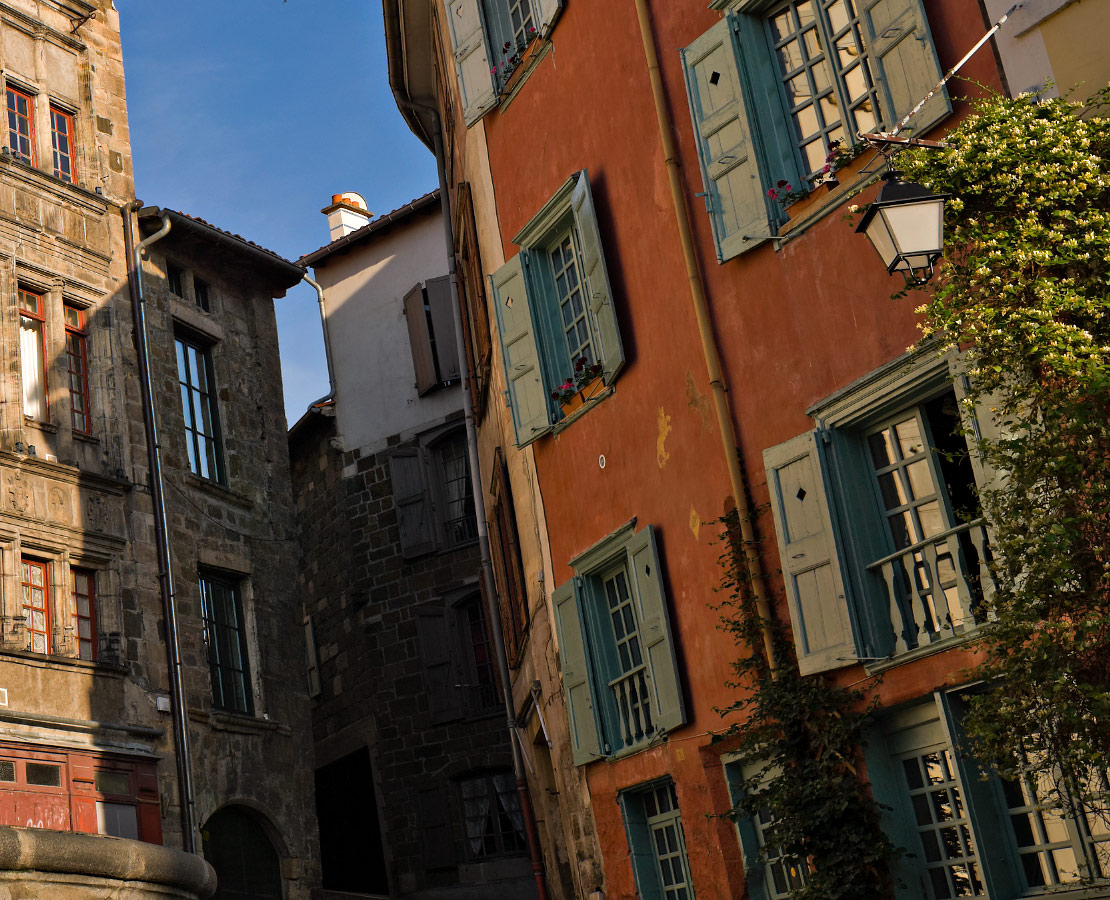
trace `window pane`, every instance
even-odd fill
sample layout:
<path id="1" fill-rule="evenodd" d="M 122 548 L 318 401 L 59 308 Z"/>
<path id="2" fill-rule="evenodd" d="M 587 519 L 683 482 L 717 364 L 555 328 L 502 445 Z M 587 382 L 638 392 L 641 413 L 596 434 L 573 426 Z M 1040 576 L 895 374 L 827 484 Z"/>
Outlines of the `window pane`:
<path id="1" fill-rule="evenodd" d="M 52 786 L 56 787 L 61 785 L 61 771 L 60 766 L 40 763 L 27 762 L 25 767 L 26 775 L 26 780 L 29 785 L 44 786 Z"/>

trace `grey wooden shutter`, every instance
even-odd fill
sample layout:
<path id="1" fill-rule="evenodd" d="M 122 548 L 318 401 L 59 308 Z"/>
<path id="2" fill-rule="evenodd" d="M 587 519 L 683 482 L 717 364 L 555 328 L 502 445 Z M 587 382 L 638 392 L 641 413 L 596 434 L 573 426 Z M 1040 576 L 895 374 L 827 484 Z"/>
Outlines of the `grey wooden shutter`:
<path id="1" fill-rule="evenodd" d="M 1013 433 L 998 411 L 1002 398 L 996 394 L 987 394 L 979 398 L 973 409 L 970 404 L 970 394 L 972 387 L 966 373 L 967 365 L 965 361 L 955 359 L 952 364 L 954 391 L 958 402 L 962 422 L 968 433 L 969 456 L 978 491 L 996 490 L 1004 485 L 1005 474 L 987 463 L 983 458 L 978 444 L 980 440 L 995 444 Z"/>
<path id="2" fill-rule="evenodd" d="M 425 483 L 423 461 L 415 449 L 398 451 L 390 456 L 390 465 L 394 504 L 396 509 L 402 553 L 407 559 L 435 550 L 435 534 L 431 512 L 431 503 Z"/>
<path id="3" fill-rule="evenodd" d="M 431 719 L 436 724 L 459 718 L 463 712 L 463 698 L 459 685 L 461 672 L 458 657 L 454 614 L 449 608 L 431 606 L 419 609 L 417 613 L 417 627 Z"/>
<path id="4" fill-rule="evenodd" d="M 509 404 L 511 408 L 517 447 L 524 447 L 551 429 L 550 400 L 544 383 L 523 268 L 523 249 L 490 277 L 491 294 L 503 357 Z"/>
<path id="5" fill-rule="evenodd" d="M 635 587 L 641 620 L 641 638 L 651 674 L 652 686 L 654 691 L 652 717 L 657 728 L 662 731 L 672 730 L 685 722 L 682 693 L 674 644 L 669 625 L 668 606 L 663 588 L 658 555 L 652 526 L 648 525 L 629 539 L 627 547 L 630 563 L 630 578 Z"/>
<path id="6" fill-rule="evenodd" d="M 435 354 L 438 365 L 439 383 L 458 380 L 460 374 L 456 335 L 452 305 L 452 295 L 449 275 L 428 279 L 426 283 L 427 300 L 432 324 L 432 332 L 435 343 Z"/>
<path id="7" fill-rule="evenodd" d="M 862 18 L 869 33 L 868 54 L 877 71 L 883 105 L 883 119 L 886 127 L 891 128 L 913 109 L 940 80 L 942 74 L 921 0 L 867 0 Z M 904 134 L 919 135 L 951 112 L 951 106 L 946 90 L 942 88 L 907 124 Z"/>
<path id="8" fill-rule="evenodd" d="M 487 111 L 495 105 L 497 96 L 483 29 L 483 18 L 479 0 L 452 0 L 446 6 L 446 13 L 453 46 L 453 52 L 466 125 L 471 126 Z"/>
<path id="9" fill-rule="evenodd" d="M 452 832 L 450 809 L 448 799 L 449 783 L 440 782 L 434 786 L 422 788 L 418 794 L 418 815 L 420 824 L 424 863 L 428 869 L 440 869 L 454 866 L 456 862 L 455 840 Z M 366 814 L 374 814 L 371 810 Z"/>
<path id="10" fill-rule="evenodd" d="M 410 347 L 414 368 L 416 389 L 419 395 L 423 395 L 438 385 L 425 308 L 425 292 L 421 285 L 417 284 L 404 297 L 404 312 L 409 335 Z"/>
<path id="11" fill-rule="evenodd" d="M 610 385 L 625 362 L 613 300 L 613 295 L 608 276 L 587 173 L 583 169 L 578 176 L 571 195 L 571 205 L 580 242 L 584 274 L 590 294 L 590 307 L 599 332 L 600 348 L 597 358 L 603 367 L 603 380 Z"/>
<path id="12" fill-rule="evenodd" d="M 764 451 L 764 461 L 800 671 L 805 674 L 833 669 L 854 663 L 857 656 L 835 544 L 835 536 L 821 474 L 815 435 L 807 433 Z"/>
<path id="13" fill-rule="evenodd" d="M 540 36 L 546 38 L 549 34 L 563 6 L 563 0 L 537 0 L 538 14 L 537 30 Z"/>
<path id="14" fill-rule="evenodd" d="M 772 229 L 772 217 L 761 179 L 754 138 L 742 92 L 741 77 L 730 18 L 723 19 L 681 52 L 698 154 L 718 259 L 722 262 L 756 246 L 766 239 Z"/>
<path id="15" fill-rule="evenodd" d="M 585 634 L 578 601 L 577 578 L 572 578 L 556 589 L 551 596 L 559 645 L 559 653 L 572 749 L 573 765 L 581 765 L 603 756 L 590 683 L 591 675 L 587 655 Z"/>

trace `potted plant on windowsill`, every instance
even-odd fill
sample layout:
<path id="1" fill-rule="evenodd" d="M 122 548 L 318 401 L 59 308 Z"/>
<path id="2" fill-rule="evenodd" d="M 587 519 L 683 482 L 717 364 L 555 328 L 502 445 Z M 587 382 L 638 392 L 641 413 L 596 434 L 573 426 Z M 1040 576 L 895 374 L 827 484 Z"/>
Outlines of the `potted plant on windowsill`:
<path id="1" fill-rule="evenodd" d="M 603 369 L 600 363 L 590 363 L 587 357 L 583 356 L 576 361 L 574 374 L 555 390 L 551 392 L 551 397 L 559 403 L 564 418 L 569 416 L 601 393 L 604 387 L 602 377 Z"/>

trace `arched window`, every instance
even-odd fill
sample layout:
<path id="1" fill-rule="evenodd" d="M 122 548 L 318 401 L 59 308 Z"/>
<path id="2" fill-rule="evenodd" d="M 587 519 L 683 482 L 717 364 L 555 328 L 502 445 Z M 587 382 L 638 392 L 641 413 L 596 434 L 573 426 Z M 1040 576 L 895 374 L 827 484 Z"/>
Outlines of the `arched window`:
<path id="1" fill-rule="evenodd" d="M 212 900 L 283 900 L 278 853 L 255 816 L 242 807 L 230 806 L 218 811 L 209 818 L 202 831 L 204 857 L 214 868 L 218 877 L 218 891 Z"/>

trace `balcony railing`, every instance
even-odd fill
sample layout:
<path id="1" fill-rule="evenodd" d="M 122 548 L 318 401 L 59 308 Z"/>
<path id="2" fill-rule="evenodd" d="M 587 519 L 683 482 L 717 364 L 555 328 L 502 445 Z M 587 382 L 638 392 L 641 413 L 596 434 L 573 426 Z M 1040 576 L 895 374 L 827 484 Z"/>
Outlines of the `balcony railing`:
<path id="1" fill-rule="evenodd" d="M 940 533 L 870 564 L 868 570 L 881 580 L 886 589 L 894 641 L 893 657 L 971 631 L 985 620 L 987 602 L 994 588 L 989 571 L 991 553 L 984 520 L 979 519 Z"/>
<path id="2" fill-rule="evenodd" d="M 651 719 L 650 692 L 646 666 L 641 664 L 608 683 L 615 699 L 623 744 L 627 747 L 639 743 L 652 735 L 655 729 Z"/>

